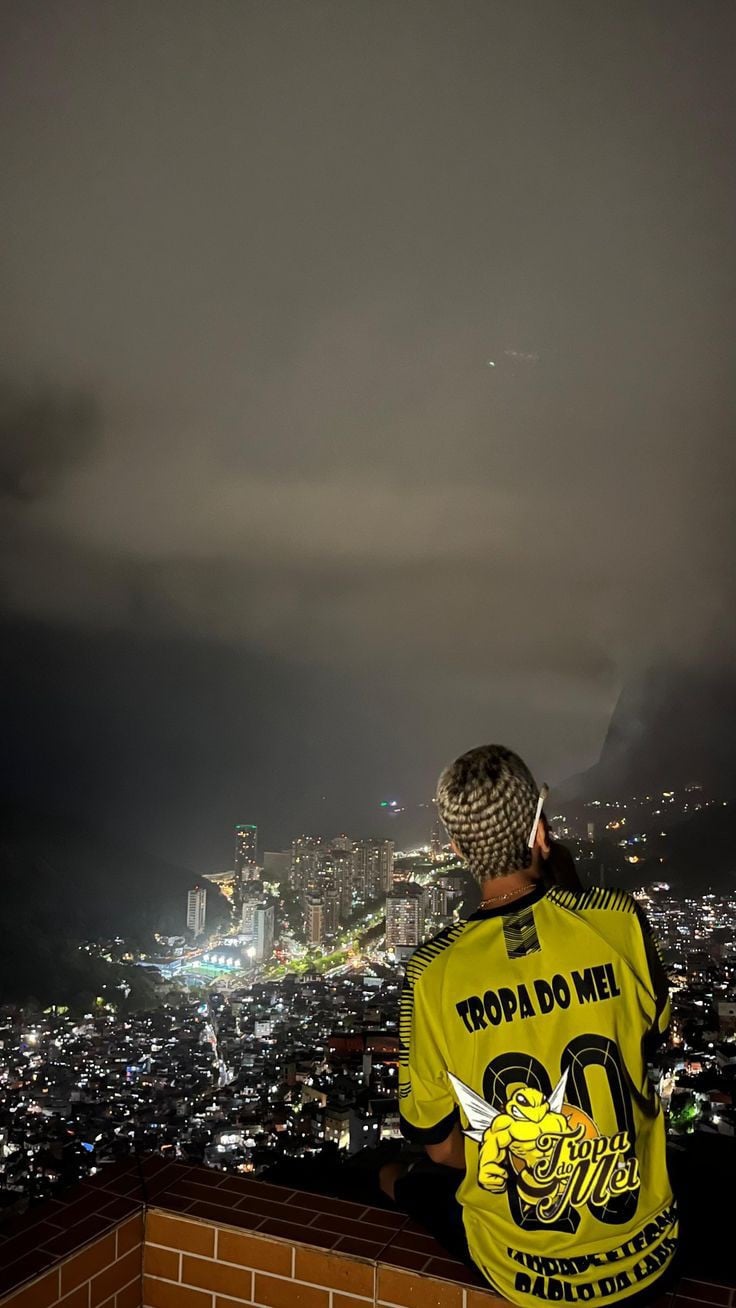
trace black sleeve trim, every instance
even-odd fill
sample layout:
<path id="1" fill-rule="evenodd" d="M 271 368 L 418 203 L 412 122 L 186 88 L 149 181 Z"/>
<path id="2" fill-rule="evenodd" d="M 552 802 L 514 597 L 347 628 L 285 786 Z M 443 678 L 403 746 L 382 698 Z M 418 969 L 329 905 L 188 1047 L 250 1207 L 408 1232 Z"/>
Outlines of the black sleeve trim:
<path id="1" fill-rule="evenodd" d="M 635 910 L 642 934 L 656 1007 L 654 1025 L 646 1040 L 646 1052 L 653 1053 L 667 1033 L 659 1030 L 660 1020 L 665 1009 L 669 998 L 669 983 L 648 919 L 637 903 Z"/>
<path id="2" fill-rule="evenodd" d="M 450 1133 L 454 1125 L 459 1119 L 459 1113 L 456 1105 L 448 1115 L 432 1127 L 422 1128 L 417 1127 L 408 1121 L 404 1116 L 400 1114 L 400 1124 L 403 1135 L 411 1141 L 423 1144 L 436 1144 L 442 1142 Z"/>

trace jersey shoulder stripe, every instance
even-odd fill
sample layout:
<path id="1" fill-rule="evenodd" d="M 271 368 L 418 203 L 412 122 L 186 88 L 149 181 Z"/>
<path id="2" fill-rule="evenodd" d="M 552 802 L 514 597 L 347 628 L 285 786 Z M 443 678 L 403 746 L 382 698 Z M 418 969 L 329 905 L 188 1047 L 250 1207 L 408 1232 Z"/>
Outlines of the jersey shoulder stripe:
<path id="1" fill-rule="evenodd" d="M 434 937 L 420 945 L 409 958 L 406 965 L 406 977 L 409 984 L 413 986 L 428 966 L 444 953 L 447 948 L 461 935 L 467 925 L 467 921 L 462 921 L 444 929 Z"/>
<path id="2" fill-rule="evenodd" d="M 573 890 L 554 887 L 547 892 L 547 899 L 563 907 L 578 911 L 598 910 L 623 912 L 634 914 L 637 908 L 636 902 L 628 892 L 618 889 L 607 889 L 600 887 L 578 890 Z"/>
<path id="3" fill-rule="evenodd" d="M 464 921 L 446 928 L 431 939 L 419 946 L 407 961 L 404 980 L 399 1003 L 399 1069 L 407 1068 L 408 1064 L 414 1001 L 414 986 L 428 966 L 436 960 L 457 939 L 468 923 Z M 406 1097 L 410 1092 L 411 1086 L 407 1083 L 400 1082 L 399 1097 Z"/>

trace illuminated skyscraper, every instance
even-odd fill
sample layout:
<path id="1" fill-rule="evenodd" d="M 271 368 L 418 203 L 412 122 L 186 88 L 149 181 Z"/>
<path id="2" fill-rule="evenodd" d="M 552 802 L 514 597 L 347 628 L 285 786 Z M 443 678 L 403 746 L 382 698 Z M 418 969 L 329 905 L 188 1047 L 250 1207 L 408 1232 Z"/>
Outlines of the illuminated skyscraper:
<path id="1" fill-rule="evenodd" d="M 324 899 L 324 929 L 326 935 L 336 935 L 340 921 L 340 908 L 341 908 L 339 892 L 335 889 L 329 889 L 325 892 Z"/>
<path id="2" fill-rule="evenodd" d="M 261 883 L 252 883 L 244 887 L 242 899 L 241 924 L 240 925 L 241 933 L 252 941 L 254 933 L 254 925 L 256 908 L 263 899 L 263 889 Z"/>
<path id="3" fill-rule="evenodd" d="M 256 875 L 257 857 L 257 826 L 253 824 L 238 824 L 235 829 L 235 870 L 237 878 L 242 881 L 250 879 Z"/>
<path id="4" fill-rule="evenodd" d="M 207 890 L 197 886 L 188 892 L 187 901 L 187 927 L 196 937 L 203 934 L 205 926 Z"/>
<path id="5" fill-rule="evenodd" d="M 324 913 L 324 903 L 321 895 L 308 895 L 306 909 L 306 933 L 308 944 L 312 946 L 319 945 L 323 942 L 325 932 Z"/>
<path id="6" fill-rule="evenodd" d="M 433 862 L 437 861 L 441 858 L 445 836 L 441 821 L 438 814 L 434 800 L 431 807 L 434 809 L 430 840 L 430 857 Z"/>
<path id="7" fill-rule="evenodd" d="M 423 888 L 415 883 L 407 883 L 400 891 L 396 889 L 386 900 L 386 949 L 416 948 L 423 938 L 425 922 L 425 896 Z"/>
<path id="8" fill-rule="evenodd" d="M 444 889 L 449 892 L 448 909 L 451 910 L 456 902 L 464 897 L 466 890 L 466 881 L 464 873 L 460 871 L 454 871 L 445 874 L 437 878 L 436 885 Z"/>
<path id="9" fill-rule="evenodd" d="M 393 876 L 394 842 L 387 840 L 364 839 L 355 843 L 353 850 L 353 886 L 356 897 L 365 902 L 378 897 L 389 892 L 392 886 Z"/>
<path id="10" fill-rule="evenodd" d="M 309 887 L 317 884 L 320 863 L 326 851 L 326 846 L 324 841 L 321 837 L 304 835 L 294 840 L 292 847 L 291 876 L 291 884 L 294 889 L 304 893 Z"/>
<path id="11" fill-rule="evenodd" d="M 260 962 L 269 961 L 273 953 L 275 924 L 275 905 L 271 902 L 264 902 L 256 907 L 253 922 L 253 944 L 255 948 L 255 961 Z"/>
<path id="12" fill-rule="evenodd" d="M 353 890 L 353 863 L 352 842 L 349 850 L 339 849 L 333 849 L 332 859 L 333 869 L 333 887 L 339 896 L 339 917 L 342 922 L 349 916 L 352 910 Z"/>
<path id="13" fill-rule="evenodd" d="M 426 901 L 428 910 L 435 916 L 441 917 L 445 917 L 449 915 L 449 909 L 451 893 L 446 887 L 441 884 L 435 883 L 426 888 Z"/>

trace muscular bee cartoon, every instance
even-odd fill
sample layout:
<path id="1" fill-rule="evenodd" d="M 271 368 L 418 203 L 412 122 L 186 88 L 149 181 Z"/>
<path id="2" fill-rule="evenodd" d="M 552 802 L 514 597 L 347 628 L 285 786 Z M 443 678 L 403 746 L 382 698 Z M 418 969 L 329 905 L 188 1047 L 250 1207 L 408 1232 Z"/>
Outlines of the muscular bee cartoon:
<path id="1" fill-rule="evenodd" d="M 507 1098 L 502 1112 L 494 1108 L 451 1073 L 449 1077 L 470 1124 L 463 1134 L 481 1144 L 478 1165 L 478 1184 L 492 1193 L 502 1193 L 507 1189 L 510 1161 L 515 1158 L 522 1166 L 518 1170 L 517 1183 L 520 1194 L 531 1205 L 543 1198 L 551 1200 L 553 1191 L 559 1188 L 560 1181 L 540 1183 L 534 1175 L 533 1168 L 545 1155 L 539 1147 L 540 1140 L 551 1136 L 576 1135 L 562 1111 L 567 1078 L 566 1071 L 549 1096 L 522 1082 L 511 1083 L 507 1088 Z"/>

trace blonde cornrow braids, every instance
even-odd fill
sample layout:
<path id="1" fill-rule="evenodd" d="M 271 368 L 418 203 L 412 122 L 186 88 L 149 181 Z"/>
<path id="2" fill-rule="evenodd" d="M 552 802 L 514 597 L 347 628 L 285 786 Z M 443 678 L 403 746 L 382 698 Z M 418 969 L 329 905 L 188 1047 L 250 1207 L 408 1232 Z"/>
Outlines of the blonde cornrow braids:
<path id="1" fill-rule="evenodd" d="M 445 769 L 439 778 L 436 795 L 438 810 L 449 835 L 455 842 L 476 879 L 501 876 L 513 870 L 531 866 L 532 852 L 528 846 L 529 834 L 534 820 L 539 792 L 531 773 L 519 756 L 501 745 L 487 745 L 470 750 Z"/>

